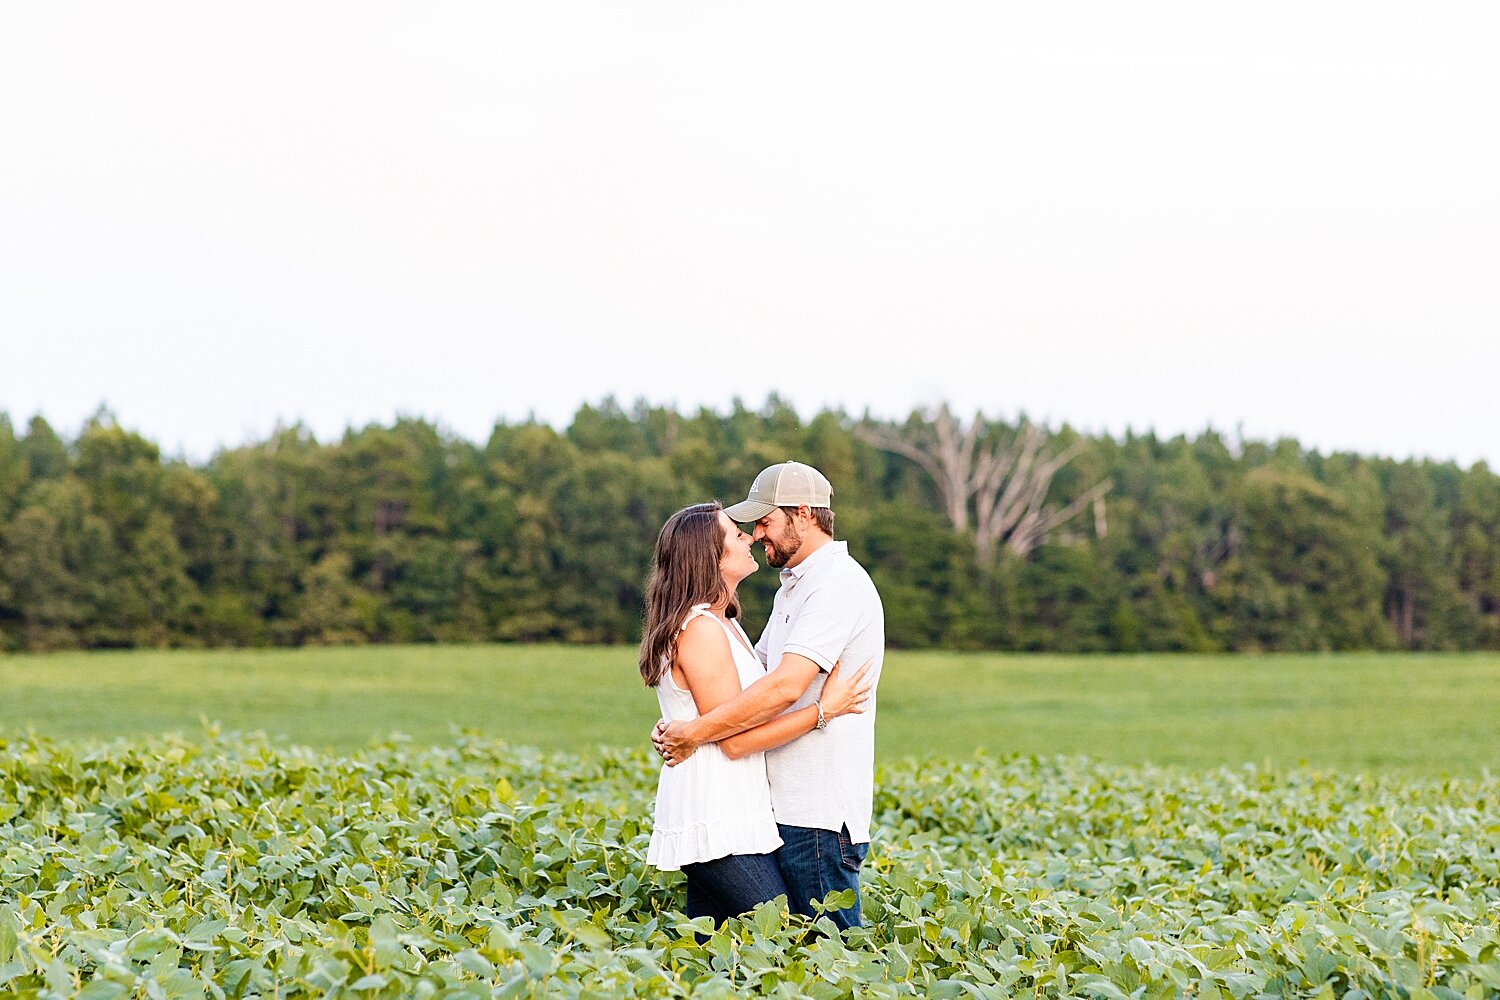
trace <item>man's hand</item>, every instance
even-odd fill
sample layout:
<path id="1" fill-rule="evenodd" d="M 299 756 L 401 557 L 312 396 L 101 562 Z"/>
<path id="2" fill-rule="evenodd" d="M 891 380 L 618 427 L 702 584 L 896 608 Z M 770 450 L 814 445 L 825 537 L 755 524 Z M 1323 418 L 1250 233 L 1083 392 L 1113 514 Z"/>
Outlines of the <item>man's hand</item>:
<path id="1" fill-rule="evenodd" d="M 686 724 L 682 722 L 670 722 L 661 718 L 653 729 L 652 738 L 653 746 L 669 766 L 675 766 L 691 757 L 698 745 L 687 738 L 685 731 Z"/>

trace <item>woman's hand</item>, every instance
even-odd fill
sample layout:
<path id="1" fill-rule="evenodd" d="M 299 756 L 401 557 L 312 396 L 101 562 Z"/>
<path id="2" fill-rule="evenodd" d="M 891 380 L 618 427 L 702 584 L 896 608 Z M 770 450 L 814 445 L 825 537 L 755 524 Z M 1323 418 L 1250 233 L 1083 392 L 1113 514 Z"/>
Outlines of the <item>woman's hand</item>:
<path id="1" fill-rule="evenodd" d="M 874 662 L 869 660 L 847 677 L 841 676 L 841 663 L 836 663 L 834 668 L 829 674 L 823 686 L 819 699 L 825 718 L 834 718 L 848 714 L 863 712 L 872 683 L 865 675 Z"/>

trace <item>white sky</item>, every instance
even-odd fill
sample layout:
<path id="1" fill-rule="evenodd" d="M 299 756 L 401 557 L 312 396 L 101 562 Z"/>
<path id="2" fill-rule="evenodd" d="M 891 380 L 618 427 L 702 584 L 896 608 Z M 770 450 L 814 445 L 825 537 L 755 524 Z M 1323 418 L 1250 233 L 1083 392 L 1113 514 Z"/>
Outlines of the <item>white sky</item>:
<path id="1" fill-rule="evenodd" d="M 685 407 L 760 404 L 775 389 L 808 416 L 829 403 L 894 416 L 937 400 L 1100 430 L 1198 431 L 1209 425 L 1261 439 L 1288 433 L 1317 448 L 1500 462 L 1500 3 L 875 3 L 547 2 L 541 3 L 6 4 L 0 15 L 0 408 L 19 424 L 39 411 L 69 435 L 103 401 L 129 426 L 195 459 L 301 418 L 325 439 L 348 425 L 413 413 L 480 441 L 495 421 L 535 414 L 556 424 L 607 394 Z"/>

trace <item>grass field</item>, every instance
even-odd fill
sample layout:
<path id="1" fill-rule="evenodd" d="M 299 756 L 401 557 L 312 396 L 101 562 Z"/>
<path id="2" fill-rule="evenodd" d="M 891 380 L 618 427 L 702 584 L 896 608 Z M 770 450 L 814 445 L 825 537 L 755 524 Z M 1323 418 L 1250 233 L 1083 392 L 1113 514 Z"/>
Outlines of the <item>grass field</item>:
<path id="1" fill-rule="evenodd" d="M 878 753 L 883 761 L 910 756 L 964 757 L 981 747 L 994 753 L 1083 754 L 1108 762 L 1214 766 L 1249 762 L 1436 775 L 1500 771 L 1500 655 L 1185 656 L 1086 657 L 906 652 L 890 654 L 880 693 Z M 64 739 L 200 732 L 204 720 L 231 730 L 263 730 L 275 740 L 346 752 L 399 731 L 421 745 L 448 743 L 458 727 L 520 745 L 577 752 L 600 744 L 640 746 L 657 714 L 654 697 L 640 685 L 630 648 L 534 646 L 411 647 L 66 654 L 0 657 L 0 735 L 35 734 Z"/>

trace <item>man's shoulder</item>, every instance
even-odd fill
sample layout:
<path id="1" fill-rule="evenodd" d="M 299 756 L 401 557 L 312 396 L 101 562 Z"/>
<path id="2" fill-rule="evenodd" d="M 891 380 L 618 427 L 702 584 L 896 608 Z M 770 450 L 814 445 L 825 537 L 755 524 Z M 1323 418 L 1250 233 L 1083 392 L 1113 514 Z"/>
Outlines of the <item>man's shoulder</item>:
<path id="1" fill-rule="evenodd" d="M 852 567 L 863 573 L 863 568 L 848 551 L 848 542 L 841 540 L 828 541 L 810 558 L 803 573 L 809 577 L 815 577 L 849 572 Z"/>
<path id="2" fill-rule="evenodd" d="M 873 587 L 873 581 L 867 569 L 852 555 L 845 548 L 843 551 L 831 554 L 832 558 L 829 560 L 828 569 L 831 576 L 836 576 L 842 579 L 854 579 L 869 582 Z"/>
<path id="3" fill-rule="evenodd" d="M 863 594 L 879 602 L 879 595 L 872 578 L 864 566 L 846 552 L 830 554 L 831 558 L 822 565 L 817 573 L 808 579 L 803 600 L 816 594 L 837 594 L 841 602 L 846 602 L 852 596 Z"/>

